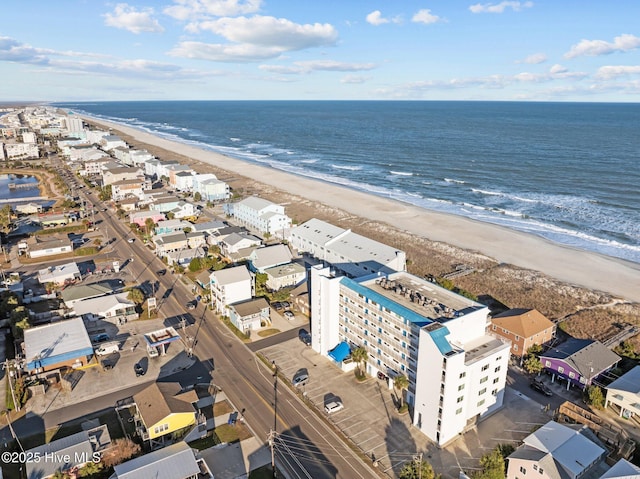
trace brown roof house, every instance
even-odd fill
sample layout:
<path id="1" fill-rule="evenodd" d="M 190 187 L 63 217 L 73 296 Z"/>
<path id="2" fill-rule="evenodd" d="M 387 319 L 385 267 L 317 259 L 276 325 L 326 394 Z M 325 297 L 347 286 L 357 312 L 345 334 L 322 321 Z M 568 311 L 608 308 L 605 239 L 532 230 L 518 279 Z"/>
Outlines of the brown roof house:
<path id="1" fill-rule="evenodd" d="M 535 309 L 518 309 L 512 309 L 495 316 L 491 319 L 490 332 L 501 337 L 511 341 L 511 354 L 516 357 L 522 358 L 526 354 L 528 349 L 533 345 L 541 345 L 550 341 L 555 335 L 556 325 Z"/>
<path id="2" fill-rule="evenodd" d="M 206 434 L 206 418 L 198 414 L 193 404 L 199 400 L 195 390 L 183 391 L 179 383 L 153 383 L 132 397 L 137 407 L 136 422 L 136 429 L 140 437 L 145 441 L 149 440 L 152 447 L 170 442 L 183 437 L 195 428 L 200 429 L 204 424 L 204 430 Z"/>

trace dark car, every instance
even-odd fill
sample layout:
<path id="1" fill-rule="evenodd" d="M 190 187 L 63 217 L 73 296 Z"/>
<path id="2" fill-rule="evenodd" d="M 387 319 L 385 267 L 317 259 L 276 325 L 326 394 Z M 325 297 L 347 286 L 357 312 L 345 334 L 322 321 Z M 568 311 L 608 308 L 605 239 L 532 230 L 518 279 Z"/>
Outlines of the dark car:
<path id="1" fill-rule="evenodd" d="M 107 341 L 110 339 L 109 335 L 105 333 L 101 333 L 91 338 L 92 343 L 97 344 Z"/>
<path id="2" fill-rule="evenodd" d="M 311 345 L 311 334 L 307 331 L 304 329 L 300 329 L 299 332 L 299 336 L 298 334 L 300 341 L 301 341 L 308 346 Z"/>
<path id="3" fill-rule="evenodd" d="M 530 387 L 534 390 L 543 394 L 547 396 L 552 396 L 553 394 L 551 390 L 541 381 L 535 379 L 530 382 Z"/>
<path id="4" fill-rule="evenodd" d="M 138 363 L 137 362 L 134 366 L 134 370 L 135 372 L 137 377 L 142 376 L 144 376 L 146 372 L 144 368 Z"/>
<path id="5" fill-rule="evenodd" d="M 387 375 L 386 375 L 381 371 L 380 370 L 377 374 L 378 379 L 386 381 L 389 379 Z"/>
<path id="6" fill-rule="evenodd" d="M 166 269 L 162 269 L 162 270 L 157 271 L 157 275 L 163 276 L 165 275 L 167 271 Z"/>
<path id="7" fill-rule="evenodd" d="M 195 301 L 191 301 L 187 303 L 186 304 L 186 309 L 189 310 L 193 310 L 195 309 L 197 305 Z"/>

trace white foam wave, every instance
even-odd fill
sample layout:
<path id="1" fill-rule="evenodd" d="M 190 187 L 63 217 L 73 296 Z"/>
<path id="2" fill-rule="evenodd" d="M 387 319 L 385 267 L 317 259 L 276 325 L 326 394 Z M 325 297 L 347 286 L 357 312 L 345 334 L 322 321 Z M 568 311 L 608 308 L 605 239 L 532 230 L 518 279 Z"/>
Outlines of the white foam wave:
<path id="1" fill-rule="evenodd" d="M 230 137 L 229 140 L 233 142 L 238 142 L 242 140 L 239 138 L 234 137 Z"/>
<path id="2" fill-rule="evenodd" d="M 342 165 L 331 164 L 330 166 L 335 169 L 341 170 L 358 171 L 362 169 L 362 166 L 358 166 Z"/>
<path id="3" fill-rule="evenodd" d="M 466 181 L 454 179 L 448 178 L 444 178 L 444 181 L 450 183 L 462 184 L 466 184 Z"/>
<path id="4" fill-rule="evenodd" d="M 396 171 L 390 170 L 390 173 L 393 175 L 406 176 L 413 176 L 413 173 L 409 172 Z"/>

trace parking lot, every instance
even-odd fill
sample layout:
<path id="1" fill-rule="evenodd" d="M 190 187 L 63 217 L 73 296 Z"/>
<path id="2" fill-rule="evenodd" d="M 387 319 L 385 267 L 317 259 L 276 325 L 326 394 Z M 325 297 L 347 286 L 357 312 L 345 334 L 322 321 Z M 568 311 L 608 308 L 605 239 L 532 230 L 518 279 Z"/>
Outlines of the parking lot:
<path id="1" fill-rule="evenodd" d="M 308 381 L 295 389 L 314 406 L 317 411 L 333 424 L 366 455 L 378 461 L 380 469 L 392 477 L 398 473 L 399 469 L 417 453 L 423 452 L 424 456 L 443 477 L 457 477 L 461 469 L 469 474 L 477 468 L 480 457 L 500 443 L 511 443 L 516 445 L 537 426 L 546 423 L 550 418 L 540 403 L 508 387 L 505 395 L 504 408 L 445 448 L 439 449 L 411 424 L 410 414 L 402 415 L 396 412 L 394 391 L 382 380 L 371 378 L 358 383 L 353 372 L 343 372 L 329 359 L 318 354 L 298 339 L 293 339 L 259 351 L 270 361 L 274 361 L 282 375 L 290 382 L 304 369 L 308 375 Z M 336 400 L 342 401 L 344 409 L 327 414 L 324 410 L 325 405 Z"/>

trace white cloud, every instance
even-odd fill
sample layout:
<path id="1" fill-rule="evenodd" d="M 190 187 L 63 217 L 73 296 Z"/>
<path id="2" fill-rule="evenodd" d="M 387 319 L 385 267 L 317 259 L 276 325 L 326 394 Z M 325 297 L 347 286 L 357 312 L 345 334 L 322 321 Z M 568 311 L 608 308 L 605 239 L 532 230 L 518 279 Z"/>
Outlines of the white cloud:
<path id="1" fill-rule="evenodd" d="M 297 24 L 286 19 L 267 16 L 260 16 L 246 17 L 242 16 L 234 18 L 226 17 L 199 23 L 196 29 L 209 31 L 221 36 L 231 43 L 225 44 L 218 43 L 214 44 L 188 41 L 180 43 L 168 53 L 175 56 L 225 62 L 242 62 L 262 60 L 276 57 L 285 52 L 335 44 L 339 35 L 331 24 Z"/>
<path id="2" fill-rule="evenodd" d="M 375 69 L 377 65 L 370 63 L 358 64 L 360 63 L 347 63 L 330 60 L 313 60 L 311 61 L 305 61 L 295 62 L 292 66 L 274 65 L 262 65 L 258 68 L 262 70 L 282 74 L 306 74 L 315 71 L 332 71 L 341 72 L 364 71 Z"/>
<path id="3" fill-rule="evenodd" d="M 391 21 L 389 19 L 383 18 L 381 12 L 377 10 L 370 13 L 366 16 L 366 21 L 372 25 L 376 26 L 388 23 Z"/>
<path id="4" fill-rule="evenodd" d="M 472 13 L 503 13 L 506 9 L 510 8 L 514 11 L 519 11 L 525 8 L 530 8 L 533 6 L 533 2 L 529 1 L 524 2 L 516 1 L 504 1 L 497 4 L 489 4 L 491 3 L 482 4 L 478 3 L 470 6 L 469 9 Z"/>
<path id="5" fill-rule="evenodd" d="M 640 65 L 635 65 L 633 66 L 604 66 L 599 68 L 596 74 L 596 78 L 605 80 L 614 79 L 623 76 L 636 75 L 640 74 Z"/>
<path id="6" fill-rule="evenodd" d="M 624 34 L 615 37 L 613 42 L 607 42 L 603 40 L 582 40 L 577 44 L 572 46 L 569 52 L 563 56 L 568 59 L 580 56 L 597 56 L 609 54 L 616 52 L 624 52 L 636 49 L 640 47 L 640 38 L 630 34 Z"/>
<path id="7" fill-rule="evenodd" d="M 565 73 L 569 70 L 563 66 L 559 64 L 555 64 L 549 69 L 550 73 L 555 74 Z"/>
<path id="8" fill-rule="evenodd" d="M 412 22 L 417 23 L 429 24 L 436 23 L 443 20 L 437 15 L 433 15 L 429 9 L 422 9 L 415 13 L 412 18 Z"/>
<path id="9" fill-rule="evenodd" d="M 370 80 L 371 77 L 367 77 L 359 75 L 345 75 L 340 81 L 340 83 L 347 84 L 360 84 L 364 83 L 369 80 Z"/>
<path id="10" fill-rule="evenodd" d="M 115 6 L 113 13 L 108 13 L 104 15 L 105 21 L 105 25 L 121 29 L 127 30 L 133 33 L 138 34 L 144 32 L 160 33 L 164 31 L 163 27 L 152 16 L 154 12 L 152 8 L 146 8 L 139 11 L 125 3 L 120 3 Z"/>
<path id="11" fill-rule="evenodd" d="M 181 21 L 192 20 L 202 20 L 203 18 L 243 15 L 258 12 L 262 4 L 262 0 L 174 0 L 174 5 L 165 8 L 163 12 L 168 15 Z"/>
<path id="12" fill-rule="evenodd" d="M 546 54 L 542 53 L 536 53 L 526 57 L 525 59 L 517 63 L 537 64 L 544 63 L 547 59 L 547 58 Z"/>

